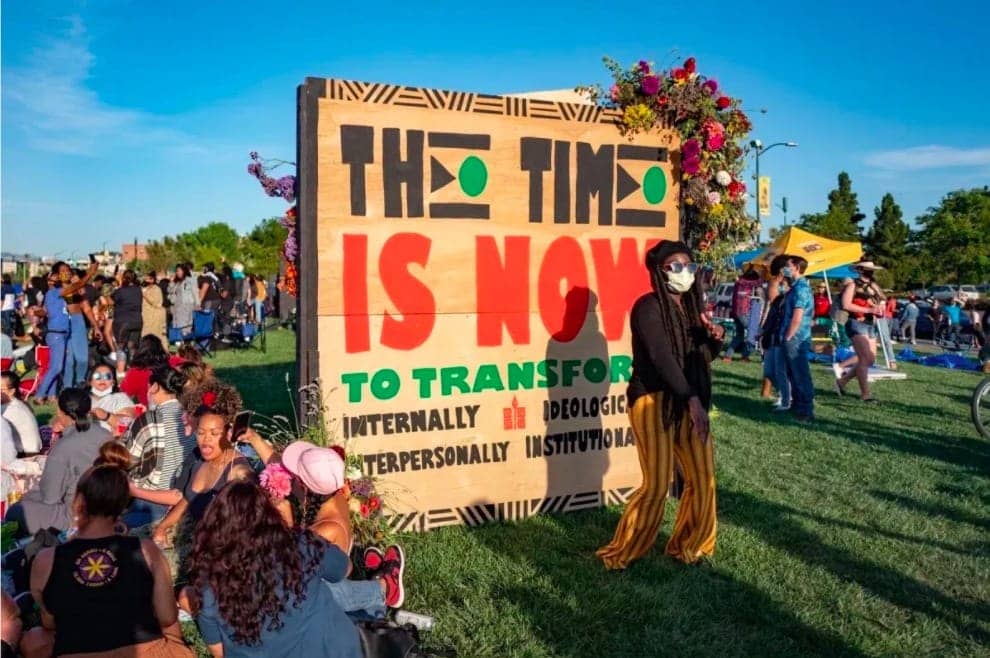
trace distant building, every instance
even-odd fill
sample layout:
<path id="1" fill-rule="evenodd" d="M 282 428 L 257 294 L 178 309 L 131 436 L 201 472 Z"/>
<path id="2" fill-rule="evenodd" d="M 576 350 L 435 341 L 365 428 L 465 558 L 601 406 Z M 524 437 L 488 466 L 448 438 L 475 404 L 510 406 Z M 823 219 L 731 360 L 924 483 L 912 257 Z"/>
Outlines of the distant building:
<path id="1" fill-rule="evenodd" d="M 122 245 L 122 260 L 125 265 L 134 261 L 143 262 L 148 260 L 147 249 L 147 245 L 138 243 L 126 243 Z"/>

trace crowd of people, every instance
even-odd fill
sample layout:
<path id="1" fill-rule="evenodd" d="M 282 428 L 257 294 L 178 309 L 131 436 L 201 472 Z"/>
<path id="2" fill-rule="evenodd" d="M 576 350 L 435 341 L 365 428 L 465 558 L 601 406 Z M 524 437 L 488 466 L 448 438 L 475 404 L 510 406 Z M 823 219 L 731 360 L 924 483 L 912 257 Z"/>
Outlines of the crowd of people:
<path id="1" fill-rule="evenodd" d="M 279 296 L 274 290 L 270 294 L 264 277 L 245 273 L 242 264 L 223 265 L 218 274 L 213 263 L 206 263 L 197 276 L 191 263 L 178 263 L 170 275 L 148 270 L 141 275 L 130 269 L 115 272 L 113 276 L 99 275 L 99 264 L 92 262 L 87 270 L 74 269 L 64 262 L 57 262 L 46 276 L 33 277 L 24 286 L 12 284 L 9 275 L 4 275 L 3 312 L 4 358 L 23 358 L 22 371 L 34 369 L 40 361 L 31 347 L 44 344 L 48 349 L 44 375 L 35 388 L 32 400 L 39 404 L 53 404 L 60 390 L 82 384 L 92 363 L 107 363 L 120 378 L 132 363 L 141 362 L 142 336 L 155 336 L 162 345 L 190 339 L 196 311 L 209 311 L 215 336 L 222 339 L 231 333 L 236 323 L 257 323 L 272 314 L 279 318 Z"/>
<path id="2" fill-rule="evenodd" d="M 125 656 L 190 656 L 177 623 L 181 611 L 194 619 L 213 656 L 361 656 L 358 621 L 380 619 L 403 604 L 405 555 L 399 546 L 356 550 L 350 518 L 350 492 L 343 451 L 298 441 L 279 449 L 244 422 L 239 391 L 220 380 L 191 345 L 170 354 L 157 334 L 138 336 L 134 353 L 121 379 L 112 365 L 92 362 L 81 383 L 60 387 L 54 419 L 50 420 L 51 444 L 43 447 L 34 410 L 20 399 L 18 374 L 3 371 L 4 467 L 45 451 L 41 478 L 5 511 L 4 524 L 10 523 L 22 544 L 58 534 L 57 545 L 40 549 L 29 563 L 5 557 L 4 569 L 13 568 L 17 601 L 4 592 L 5 649 L 26 657 L 91 653 Z M 292 485 L 278 496 L 265 476 L 274 465 L 288 473 Z M 40 608 L 39 625 L 27 629 L 21 615 L 26 598 Z M 352 555 L 360 562 L 361 580 L 352 577 Z M 8 617 L 17 634 L 7 634 Z M 186 585 L 175 592 L 175 581 Z"/>

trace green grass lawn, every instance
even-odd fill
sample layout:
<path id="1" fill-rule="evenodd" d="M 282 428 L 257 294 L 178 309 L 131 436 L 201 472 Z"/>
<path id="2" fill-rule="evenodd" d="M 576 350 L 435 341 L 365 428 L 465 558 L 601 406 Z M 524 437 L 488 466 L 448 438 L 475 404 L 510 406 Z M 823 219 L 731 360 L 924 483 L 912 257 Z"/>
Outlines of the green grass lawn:
<path id="1" fill-rule="evenodd" d="M 456 647 L 460 656 L 795 656 L 799 655 L 888 656 L 990 656 L 990 443 L 979 440 L 969 419 L 968 398 L 979 379 L 971 374 L 905 365 L 908 381 L 876 384 L 875 394 L 884 404 L 866 407 L 855 396 L 835 397 L 828 369 L 814 366 L 818 421 L 807 427 L 773 415 L 758 395 L 760 364 L 718 364 L 715 376 L 715 401 L 720 413 L 713 422 L 718 476 L 719 534 L 715 557 L 703 566 L 687 567 L 662 556 L 662 546 L 672 527 L 677 501 L 670 500 L 657 551 L 622 573 L 606 573 L 592 553 L 610 538 L 622 508 L 612 508 L 474 529 L 454 528 L 402 538 L 408 557 L 406 608 L 433 615 L 438 622 L 428 644 Z M 238 385 L 247 405 L 269 414 L 289 412 L 283 376 L 294 371 L 294 337 L 288 330 L 269 333 L 269 352 L 220 353 L 214 361 L 220 376 Z"/>

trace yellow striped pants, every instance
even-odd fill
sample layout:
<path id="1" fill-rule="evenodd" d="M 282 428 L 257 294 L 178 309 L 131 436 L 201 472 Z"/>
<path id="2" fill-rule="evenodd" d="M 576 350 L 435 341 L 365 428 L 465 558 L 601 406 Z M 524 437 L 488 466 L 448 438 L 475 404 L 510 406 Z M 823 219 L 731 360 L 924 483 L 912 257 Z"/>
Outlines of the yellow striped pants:
<path id="1" fill-rule="evenodd" d="M 692 434 L 690 418 L 684 418 L 680 424 L 679 437 L 673 436 L 674 430 L 666 431 L 661 426 L 662 392 L 639 397 L 629 411 L 630 422 L 635 436 L 637 451 L 643 476 L 642 486 L 633 493 L 619 522 L 612 541 L 597 551 L 607 569 L 624 569 L 632 562 L 648 553 L 654 546 L 663 518 L 666 498 L 672 478 L 675 458 L 680 465 L 685 480 L 673 532 L 666 546 L 666 554 L 689 564 L 714 553 L 716 534 L 716 502 L 713 446 L 711 440 L 704 444 Z"/>

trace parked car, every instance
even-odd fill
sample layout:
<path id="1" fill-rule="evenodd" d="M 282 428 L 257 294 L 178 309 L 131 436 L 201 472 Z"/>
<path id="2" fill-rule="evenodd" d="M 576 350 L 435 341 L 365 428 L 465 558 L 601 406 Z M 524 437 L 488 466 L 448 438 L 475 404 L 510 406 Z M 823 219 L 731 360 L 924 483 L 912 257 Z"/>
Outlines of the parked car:
<path id="1" fill-rule="evenodd" d="M 916 334 L 917 338 L 921 339 L 932 340 L 934 333 L 934 326 L 930 314 L 931 305 L 924 301 L 919 300 L 916 303 L 919 308 L 919 315 L 916 326 Z M 969 335 L 973 332 L 971 319 L 967 313 L 962 313 L 960 320 L 960 331 L 963 336 Z M 898 313 L 902 305 L 898 303 Z"/>
<path id="2" fill-rule="evenodd" d="M 957 297 L 958 292 L 954 285 L 939 285 L 930 288 L 928 297 L 932 297 L 942 302 L 949 301 Z"/>
<path id="3" fill-rule="evenodd" d="M 977 287 L 973 285 L 961 285 L 958 289 L 958 297 L 964 301 L 980 299 L 981 295 Z"/>
<path id="4" fill-rule="evenodd" d="M 728 317 L 730 313 L 731 309 L 734 285 L 734 282 L 719 283 L 714 290 L 709 293 L 709 301 L 712 306 L 712 312 L 717 317 Z"/>

